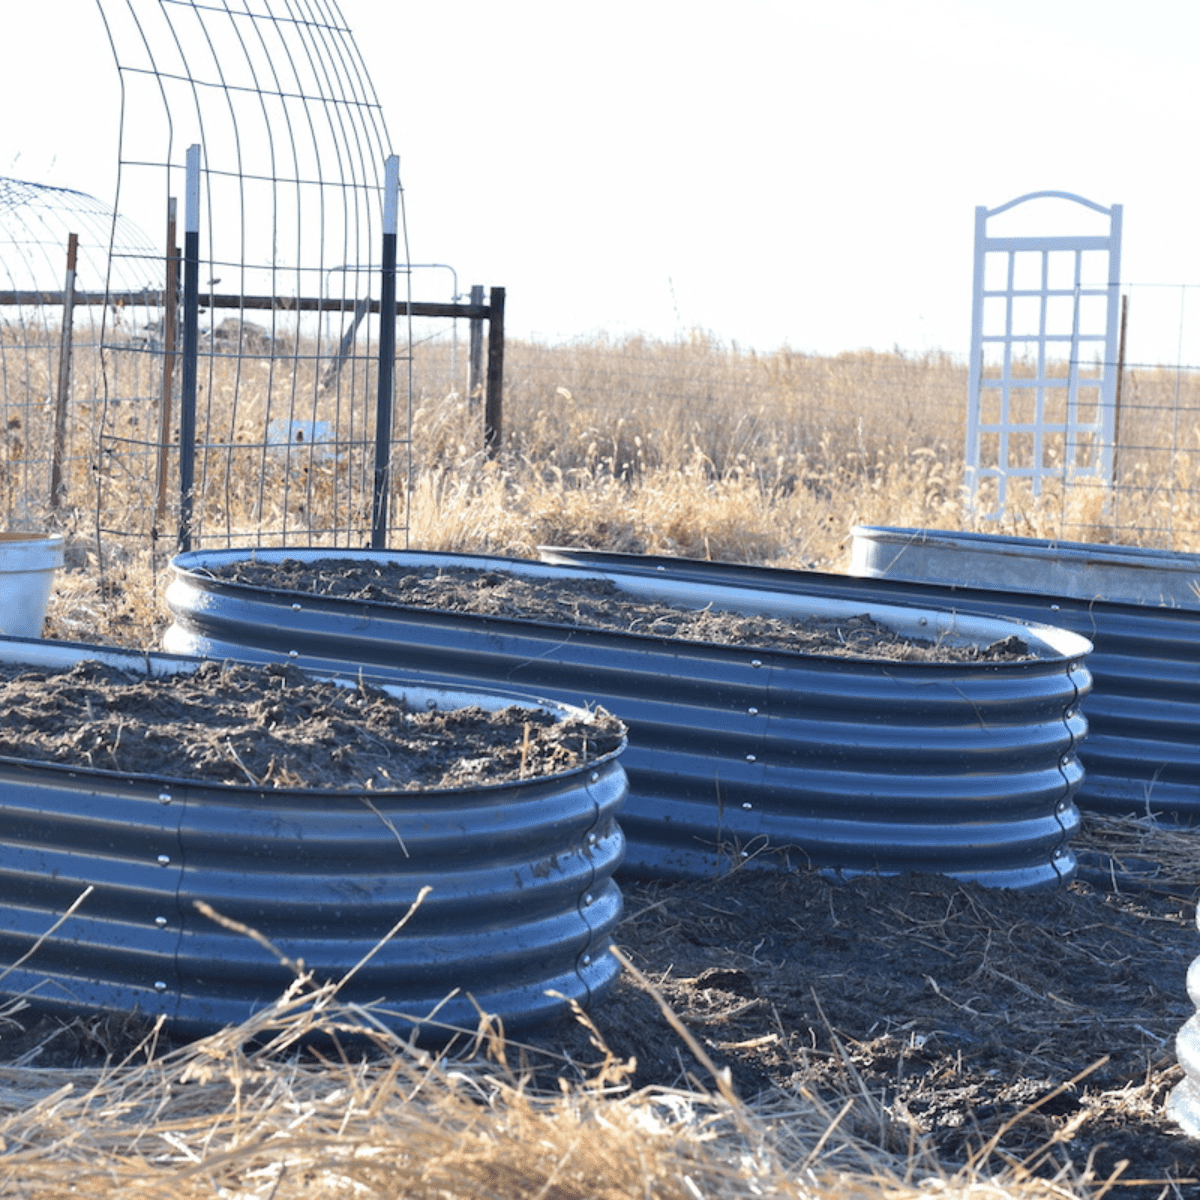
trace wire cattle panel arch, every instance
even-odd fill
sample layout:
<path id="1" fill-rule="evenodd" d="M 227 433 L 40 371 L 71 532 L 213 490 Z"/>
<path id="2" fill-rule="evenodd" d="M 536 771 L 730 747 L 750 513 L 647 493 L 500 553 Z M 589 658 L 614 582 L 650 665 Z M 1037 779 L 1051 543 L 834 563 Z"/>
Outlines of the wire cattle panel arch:
<path id="1" fill-rule="evenodd" d="M 1028 194 L 992 209 L 976 208 L 973 306 L 966 452 L 968 483 L 973 504 L 985 504 L 989 518 L 1003 518 L 1011 500 L 1011 482 L 1025 481 L 1024 495 L 1041 496 L 1046 482 L 1111 484 L 1112 477 L 1117 371 L 1118 302 L 1122 205 L 1106 208 L 1073 193 L 1045 191 Z M 1044 199 L 1072 201 L 1109 218 L 1105 235 L 990 236 L 988 221 L 1029 201 Z"/>
<path id="2" fill-rule="evenodd" d="M 160 410 L 156 442 L 129 425 L 127 397 L 107 395 L 99 465 L 101 521 L 122 492 L 140 495 L 141 529 L 130 520 L 101 532 L 141 536 L 169 529 L 176 502 L 180 540 L 200 544 L 362 544 L 365 535 L 408 540 L 403 485 L 411 473 L 411 329 L 401 332 L 392 315 L 409 294 L 402 196 L 385 205 L 389 136 L 368 73 L 335 0 L 259 0 L 237 8 L 183 0 L 98 0 L 120 75 L 122 108 L 118 195 L 123 210 L 147 210 L 146 227 L 167 229 L 166 248 L 154 265 L 169 297 L 160 320 L 138 340 L 110 338 L 113 355 L 150 352 L 163 357 L 161 395 L 142 398 Z M 164 446 L 178 447 L 178 480 L 171 454 L 151 461 Z M 400 245 L 388 272 L 388 233 Z M 398 216 L 389 232 L 385 207 Z"/>

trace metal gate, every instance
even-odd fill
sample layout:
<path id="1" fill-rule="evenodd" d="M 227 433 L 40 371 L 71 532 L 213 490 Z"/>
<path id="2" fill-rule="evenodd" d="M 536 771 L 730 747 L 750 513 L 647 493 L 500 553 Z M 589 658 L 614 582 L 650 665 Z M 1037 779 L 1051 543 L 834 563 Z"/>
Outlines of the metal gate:
<path id="1" fill-rule="evenodd" d="M 966 458 L 971 505 L 993 519 L 1003 518 L 1014 499 L 1040 497 L 1048 480 L 1066 489 L 1080 481 L 1107 487 L 1111 483 L 1116 412 L 1118 307 L 1122 205 L 1104 207 L 1073 193 L 1039 190 L 989 210 L 981 205 L 975 209 L 975 256 Z M 1109 218 L 1107 235 L 988 236 L 988 220 L 1030 201 L 1051 198 L 1074 202 Z"/>

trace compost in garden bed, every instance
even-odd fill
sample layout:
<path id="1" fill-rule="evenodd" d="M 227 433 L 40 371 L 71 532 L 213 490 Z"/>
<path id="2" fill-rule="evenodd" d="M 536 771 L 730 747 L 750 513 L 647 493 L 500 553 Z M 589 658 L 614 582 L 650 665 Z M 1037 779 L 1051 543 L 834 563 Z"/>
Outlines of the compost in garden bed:
<path id="1" fill-rule="evenodd" d="M 747 614 L 711 607 L 699 609 L 638 597 L 607 580 L 584 577 L 530 578 L 500 570 L 337 559 L 260 561 L 251 558 L 207 567 L 218 580 L 344 600 L 396 604 L 511 619 L 520 619 L 677 639 L 871 660 L 946 662 L 1026 661 L 1034 657 L 1024 639 L 1014 634 L 987 645 L 952 645 L 942 641 L 905 636 L 864 612 L 837 618 Z"/>
<path id="2" fill-rule="evenodd" d="M 360 681 L 351 687 L 316 678 L 289 664 L 266 666 L 208 662 L 188 672 L 150 676 L 87 660 L 64 672 L 8 666 L 0 668 L 0 756 L 144 775 L 271 788 L 382 791 L 470 787 L 544 776 L 575 769 L 618 749 L 624 727 L 603 710 L 566 718 L 540 707 L 511 704 L 492 712 L 473 705 L 447 710 L 409 707 L 399 689 L 385 690 Z"/>

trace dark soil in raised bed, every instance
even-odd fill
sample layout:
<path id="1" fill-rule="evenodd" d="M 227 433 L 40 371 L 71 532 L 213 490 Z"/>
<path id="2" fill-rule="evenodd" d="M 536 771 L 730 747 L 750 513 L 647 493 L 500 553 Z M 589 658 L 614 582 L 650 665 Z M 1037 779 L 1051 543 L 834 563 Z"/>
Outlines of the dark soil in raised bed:
<path id="1" fill-rule="evenodd" d="M 619 722 L 599 709 L 589 719 L 561 718 L 546 710 L 512 705 L 493 712 L 473 705 L 444 711 L 410 707 L 399 695 L 362 683 L 351 688 L 315 679 L 292 665 L 202 664 L 196 671 L 150 678 L 96 662 L 85 662 L 67 671 L 0 667 L 0 756 L 92 767 L 116 772 L 262 787 L 377 791 L 473 787 L 547 775 L 578 767 L 618 748 L 624 732 Z"/>
<path id="2" fill-rule="evenodd" d="M 1033 657 L 1026 642 L 1015 634 L 984 646 L 963 646 L 905 636 L 863 613 L 840 618 L 749 615 L 713 608 L 698 609 L 639 599 L 606 580 L 572 577 L 533 579 L 502 570 L 372 563 L 360 560 L 334 558 L 311 561 L 285 559 L 275 564 L 248 559 L 211 568 L 214 577 L 251 586 L 350 600 L 388 603 L 696 641 L 787 650 L 824 655 L 895 661 L 1019 661 Z"/>

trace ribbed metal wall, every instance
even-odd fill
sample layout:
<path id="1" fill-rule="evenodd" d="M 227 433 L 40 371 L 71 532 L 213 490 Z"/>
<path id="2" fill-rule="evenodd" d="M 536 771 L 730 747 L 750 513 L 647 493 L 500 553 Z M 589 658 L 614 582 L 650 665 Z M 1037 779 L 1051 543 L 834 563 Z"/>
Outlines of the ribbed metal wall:
<path id="1" fill-rule="evenodd" d="M 625 845 L 615 817 L 627 788 L 615 753 L 579 770 L 521 783 L 484 785 L 469 790 L 371 791 L 370 806 L 355 792 L 217 785 L 0 758 L 0 963 L 14 964 L 90 884 L 96 890 L 24 965 L 6 974 L 2 987 L 73 1012 L 133 1008 L 165 1016 L 181 1032 L 200 1032 L 241 1020 L 278 997 L 294 977 L 262 945 L 201 915 L 195 901 L 261 932 L 292 959 L 302 959 L 318 981 L 342 979 L 403 916 L 425 885 L 433 888 L 409 923 L 354 976 L 341 995 L 356 1003 L 383 1001 L 376 1014 L 402 1033 L 437 1008 L 436 1021 L 475 1029 L 480 1009 L 500 1015 L 508 1029 L 526 1027 L 598 997 L 617 975 L 617 964 L 607 949 L 622 906 L 613 877 Z M 124 654 L 92 647 L 2 639 L 0 660 L 58 668 L 91 657 L 143 674 L 195 669 L 196 660 Z M 410 703 L 494 708 L 522 700 L 518 696 L 405 686 Z"/>
<path id="2" fill-rule="evenodd" d="M 595 570 L 639 571 L 691 580 L 703 586 L 730 585 L 844 599 L 864 608 L 884 604 L 930 605 L 963 612 L 1058 625 L 1091 639 L 1095 649 L 1087 660 L 1094 684 L 1083 706 L 1090 732 L 1080 752 L 1086 775 L 1075 801 L 1082 809 L 1112 815 L 1152 813 L 1191 823 L 1200 818 L 1200 611 L 1050 595 L 783 570 L 668 558 L 644 557 L 562 549 L 545 550 L 547 562 L 586 564 Z"/>
<path id="3" fill-rule="evenodd" d="M 210 569 L 248 557 L 244 551 L 208 551 L 180 556 L 167 598 L 175 619 L 165 643 L 175 651 L 273 661 L 290 658 L 319 667 L 519 688 L 575 703 L 601 703 L 630 726 L 630 746 L 624 758 L 631 793 L 620 818 L 628 840 L 626 871 L 641 876 L 681 879 L 717 873 L 769 846 L 785 861 L 846 872 L 922 870 L 1009 887 L 1049 886 L 1072 874 L 1075 864 L 1067 841 L 1079 822 L 1072 798 L 1081 774 L 1075 749 L 1087 729 L 1078 704 L 1090 685 L 1086 640 L 1057 629 L 1017 630 L 1011 623 L 949 616 L 930 609 L 875 609 L 873 616 L 906 632 L 986 644 L 1019 631 L 1040 654 L 1036 661 L 993 663 L 885 663 L 733 646 L 311 595 L 217 581 Z M 790 614 L 850 615 L 862 609 L 809 597 L 753 596 L 706 585 L 606 572 L 605 577 L 647 599 Z M 362 551 L 356 559 L 512 571 L 533 579 L 595 575 L 575 568 L 478 556 Z M 256 562 L 328 558 L 328 551 L 258 550 Z"/>

